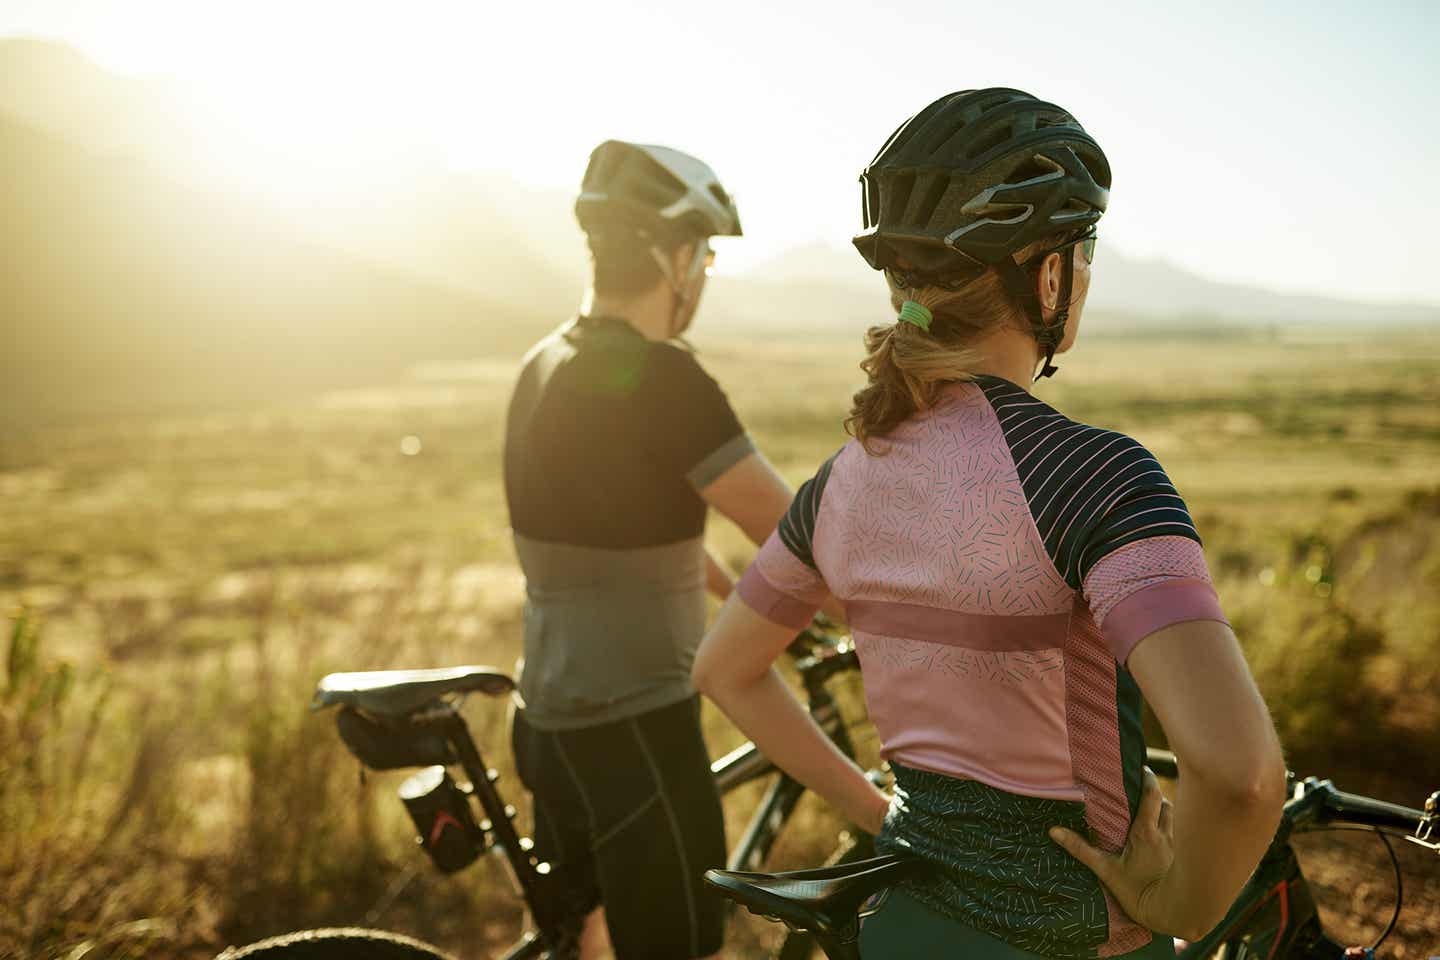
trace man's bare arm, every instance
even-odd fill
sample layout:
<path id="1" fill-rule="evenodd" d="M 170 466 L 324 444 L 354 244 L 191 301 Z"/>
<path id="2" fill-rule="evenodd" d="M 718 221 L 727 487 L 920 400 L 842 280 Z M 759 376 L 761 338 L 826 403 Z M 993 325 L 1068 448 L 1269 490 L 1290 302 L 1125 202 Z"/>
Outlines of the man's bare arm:
<path id="1" fill-rule="evenodd" d="M 794 497 L 791 488 L 759 452 L 752 452 L 740 460 L 724 473 L 698 492 L 708 504 L 737 525 L 754 544 L 759 545 L 772 533 Z"/>

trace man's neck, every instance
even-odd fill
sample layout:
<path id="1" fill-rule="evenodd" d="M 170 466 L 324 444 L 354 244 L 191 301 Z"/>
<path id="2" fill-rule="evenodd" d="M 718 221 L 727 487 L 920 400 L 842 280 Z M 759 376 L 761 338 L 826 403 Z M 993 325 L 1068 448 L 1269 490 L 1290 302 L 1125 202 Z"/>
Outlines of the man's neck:
<path id="1" fill-rule="evenodd" d="M 603 316 L 623 320 L 643 336 L 652 341 L 663 341 L 671 338 L 674 334 L 671 327 L 675 313 L 674 295 L 664 286 L 658 286 L 637 298 L 622 299 L 598 295 L 592 290 L 587 290 L 581 305 L 582 314 L 590 316 Z"/>

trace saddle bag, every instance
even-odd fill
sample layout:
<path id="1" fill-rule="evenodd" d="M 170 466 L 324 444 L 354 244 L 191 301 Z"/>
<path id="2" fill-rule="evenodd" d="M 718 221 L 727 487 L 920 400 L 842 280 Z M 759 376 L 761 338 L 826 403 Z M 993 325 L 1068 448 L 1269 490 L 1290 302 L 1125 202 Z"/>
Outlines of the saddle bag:
<path id="1" fill-rule="evenodd" d="M 394 725 L 382 724 L 350 708 L 343 708 L 337 713 L 336 722 L 340 736 L 352 753 L 369 769 L 382 770 L 452 764 L 458 759 L 448 739 L 432 727 L 427 728 L 402 721 Z"/>

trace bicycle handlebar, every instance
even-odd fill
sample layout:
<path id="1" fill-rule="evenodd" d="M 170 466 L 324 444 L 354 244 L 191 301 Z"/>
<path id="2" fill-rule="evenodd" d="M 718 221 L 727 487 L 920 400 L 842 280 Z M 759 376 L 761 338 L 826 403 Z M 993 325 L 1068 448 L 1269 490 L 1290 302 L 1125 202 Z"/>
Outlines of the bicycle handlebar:
<path id="1" fill-rule="evenodd" d="M 1172 752 L 1158 748 L 1148 747 L 1147 752 L 1146 765 L 1159 777 L 1167 779 L 1178 779 L 1179 775 L 1177 756 Z"/>
<path id="2" fill-rule="evenodd" d="M 1325 794 L 1323 811 L 1330 821 L 1408 832 L 1413 832 L 1422 822 L 1424 814 L 1419 810 L 1363 796 L 1336 790 L 1332 787 Z M 1321 785 L 1328 785 L 1329 781 L 1323 781 Z"/>
<path id="3" fill-rule="evenodd" d="M 1393 831 L 1411 835 L 1425 846 L 1436 847 L 1423 842 L 1432 839 L 1426 828 L 1440 832 L 1434 800 L 1430 801 L 1424 811 L 1336 789 L 1331 781 L 1312 778 L 1293 780 L 1292 793 L 1284 808 L 1284 820 L 1293 827 L 1339 824 Z M 1159 778 L 1176 779 L 1179 775 L 1179 764 L 1174 752 L 1148 747 L 1146 763 Z"/>

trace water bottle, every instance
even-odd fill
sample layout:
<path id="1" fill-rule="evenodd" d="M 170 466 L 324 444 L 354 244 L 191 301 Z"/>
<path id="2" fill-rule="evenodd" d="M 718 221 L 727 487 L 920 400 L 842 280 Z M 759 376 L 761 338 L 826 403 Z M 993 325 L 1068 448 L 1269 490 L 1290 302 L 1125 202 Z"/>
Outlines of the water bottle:
<path id="1" fill-rule="evenodd" d="M 455 872 L 472 863 L 485 849 L 485 835 L 475 820 L 468 796 L 453 780 L 444 766 L 437 765 L 422 769 L 404 781 L 399 788 L 399 794 L 419 832 L 419 841 L 439 869 L 446 873 Z"/>

